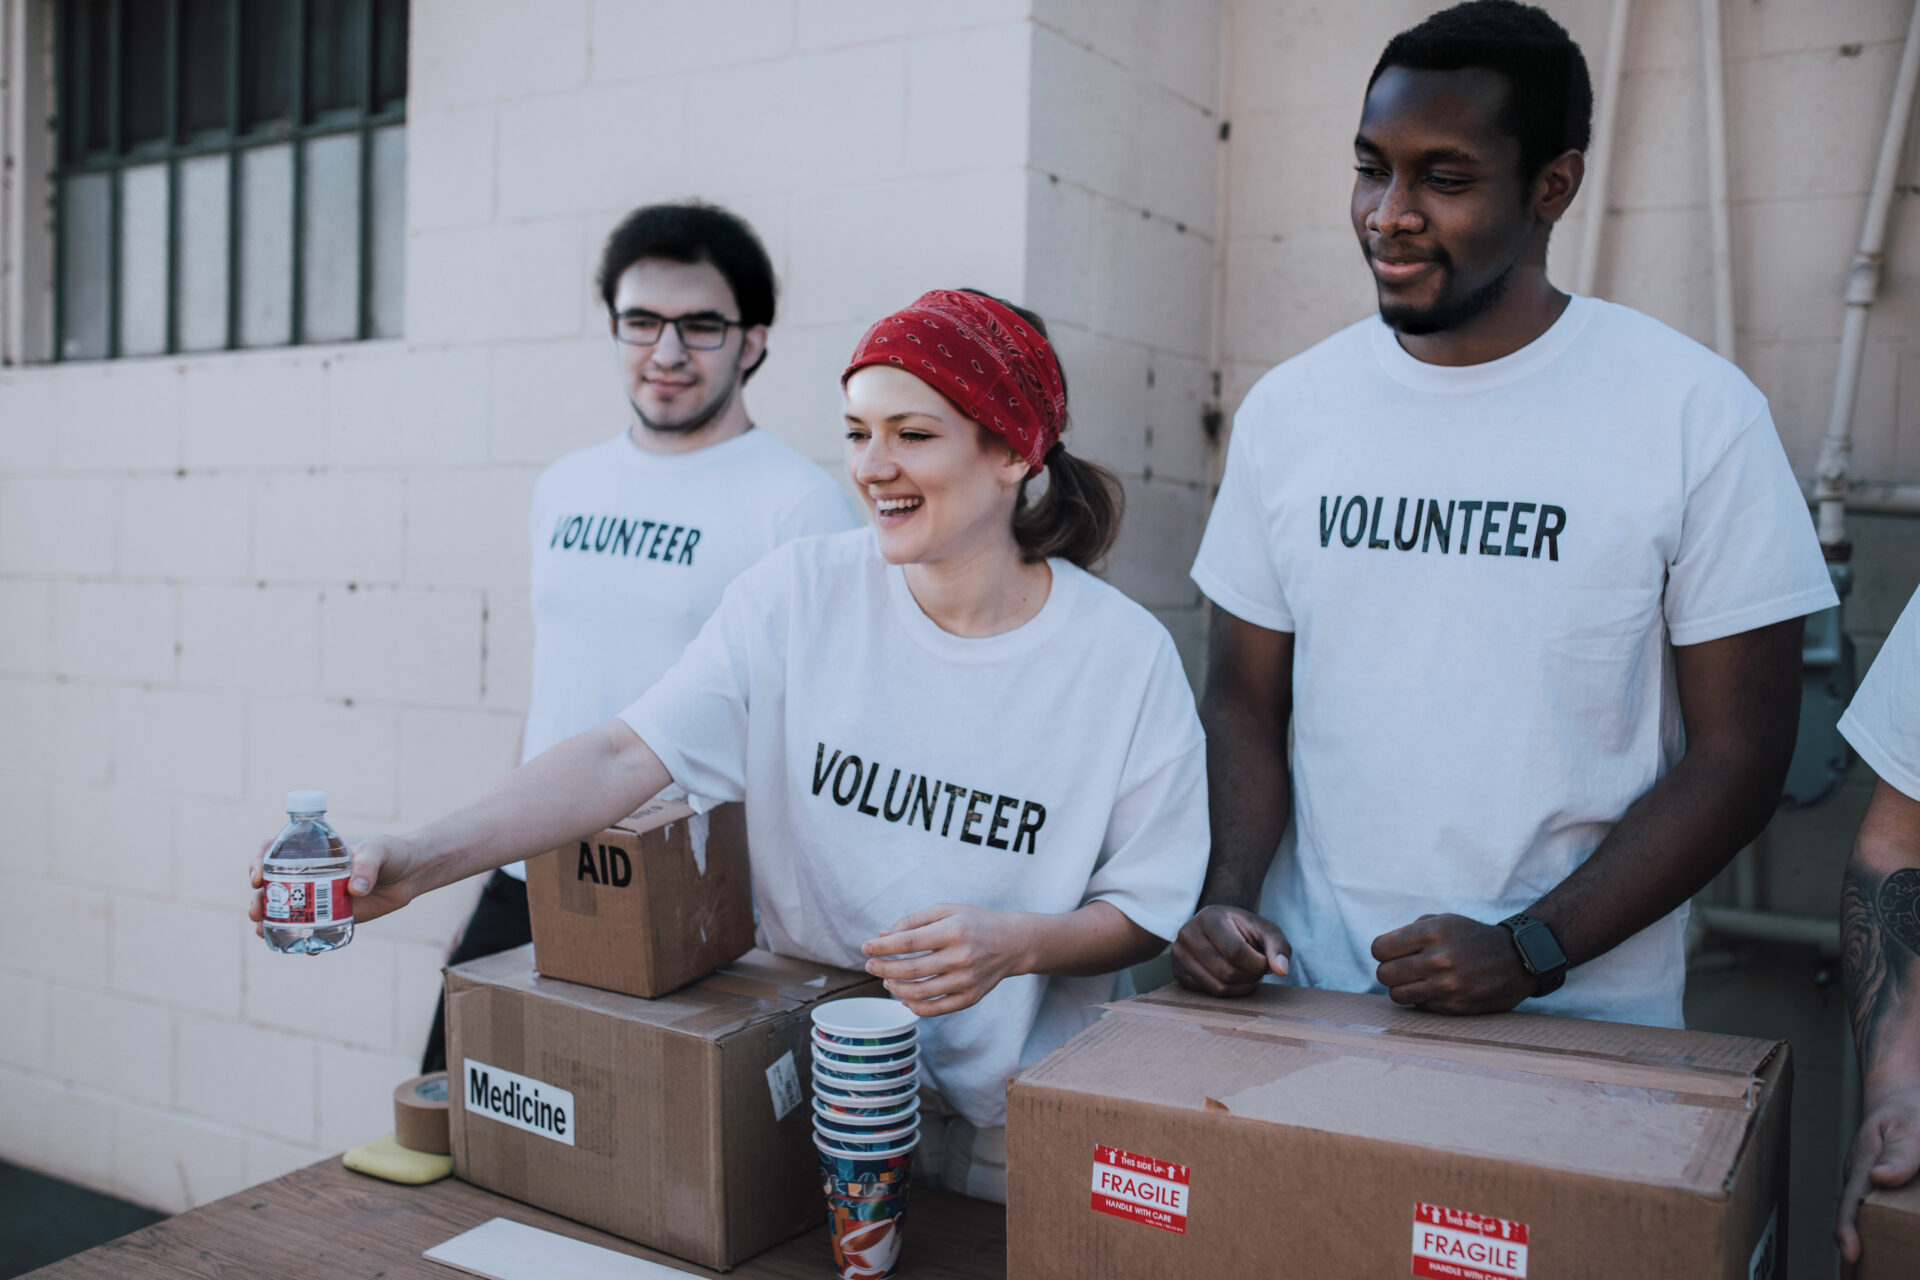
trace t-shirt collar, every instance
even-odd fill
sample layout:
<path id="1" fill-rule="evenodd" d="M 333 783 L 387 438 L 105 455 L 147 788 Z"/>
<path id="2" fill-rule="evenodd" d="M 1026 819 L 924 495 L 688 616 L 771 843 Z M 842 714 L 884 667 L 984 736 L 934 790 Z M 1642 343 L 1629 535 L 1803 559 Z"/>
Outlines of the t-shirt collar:
<path id="1" fill-rule="evenodd" d="M 644 449 L 634 442 L 628 428 L 623 428 L 616 439 L 621 448 L 621 456 L 634 466 L 656 470 L 690 470 L 725 462 L 760 446 L 761 428 L 751 426 L 740 434 L 710 446 L 686 452 L 664 453 Z"/>
<path id="2" fill-rule="evenodd" d="M 1003 661 L 1029 653 L 1053 637 L 1071 611 L 1079 570 L 1064 560 L 1050 559 L 1051 581 L 1047 600 L 1033 617 L 1013 630 L 989 637 L 964 637 L 942 630 L 921 608 L 907 583 L 902 565 L 885 564 L 888 596 L 894 616 L 911 637 L 924 648 L 946 661 L 970 664 Z"/>
<path id="3" fill-rule="evenodd" d="M 1468 366 L 1449 366 L 1426 363 L 1410 355 L 1400 344 L 1393 330 L 1376 315 L 1371 322 L 1372 347 L 1385 374 L 1413 390 L 1441 394 L 1459 394 L 1486 391 L 1505 386 L 1540 370 L 1566 350 L 1581 333 L 1599 304 L 1595 299 L 1573 295 L 1559 318 L 1541 335 L 1522 348 L 1496 360 Z"/>

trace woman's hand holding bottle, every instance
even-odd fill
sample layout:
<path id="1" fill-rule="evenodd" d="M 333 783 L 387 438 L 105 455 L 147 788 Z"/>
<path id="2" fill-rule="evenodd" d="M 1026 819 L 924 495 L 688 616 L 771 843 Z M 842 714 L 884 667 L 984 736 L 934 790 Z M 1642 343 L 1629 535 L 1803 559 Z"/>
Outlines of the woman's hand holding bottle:
<path id="1" fill-rule="evenodd" d="M 351 859 L 349 890 L 353 899 L 352 915 L 356 923 L 363 923 L 406 906 L 421 890 L 411 882 L 418 862 L 417 853 L 405 838 L 393 835 L 377 835 L 345 841 Z M 248 913 L 259 935 L 265 916 L 263 860 L 272 842 L 267 840 L 253 856 L 248 874 L 253 891 Z"/>

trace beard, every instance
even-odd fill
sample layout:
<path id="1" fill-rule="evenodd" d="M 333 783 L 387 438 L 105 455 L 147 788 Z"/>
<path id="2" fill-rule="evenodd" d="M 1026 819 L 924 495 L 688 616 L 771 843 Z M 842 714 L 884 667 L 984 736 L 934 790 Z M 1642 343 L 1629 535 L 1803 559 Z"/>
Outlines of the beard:
<path id="1" fill-rule="evenodd" d="M 1510 263 L 1496 278 L 1463 296 L 1449 297 L 1443 292 L 1439 298 L 1424 307 L 1380 301 L 1379 311 L 1383 321 L 1396 332 L 1408 336 L 1427 336 L 1461 326 L 1477 318 L 1498 304 L 1506 292 L 1514 265 Z"/>
<path id="2" fill-rule="evenodd" d="M 637 418 L 647 430 L 668 435 L 692 435 L 708 425 L 724 411 L 732 401 L 742 381 L 737 365 L 722 383 L 715 385 L 712 394 L 683 418 L 672 420 L 656 420 L 648 415 L 637 397 L 629 396 L 630 404 Z"/>

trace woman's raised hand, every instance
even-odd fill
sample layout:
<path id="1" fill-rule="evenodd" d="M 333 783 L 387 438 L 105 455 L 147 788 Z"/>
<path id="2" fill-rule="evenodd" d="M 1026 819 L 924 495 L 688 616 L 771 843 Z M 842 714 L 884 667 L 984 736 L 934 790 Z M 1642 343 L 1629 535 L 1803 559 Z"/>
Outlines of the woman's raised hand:
<path id="1" fill-rule="evenodd" d="M 412 881 L 419 860 L 415 851 L 405 838 L 391 835 L 376 835 L 344 841 L 351 858 L 349 891 L 352 896 L 354 921 L 358 925 L 406 906 L 420 890 Z M 249 875 L 252 892 L 248 913 L 259 936 L 264 918 L 263 860 L 272 840 L 264 841 L 251 860 Z"/>
<path id="2" fill-rule="evenodd" d="M 1032 914 L 953 904 L 937 904 L 903 917 L 862 946 L 867 972 L 883 979 L 888 992 L 921 1017 L 957 1012 L 982 1000 L 1002 979 L 1032 970 L 1035 931 L 1040 918 Z"/>

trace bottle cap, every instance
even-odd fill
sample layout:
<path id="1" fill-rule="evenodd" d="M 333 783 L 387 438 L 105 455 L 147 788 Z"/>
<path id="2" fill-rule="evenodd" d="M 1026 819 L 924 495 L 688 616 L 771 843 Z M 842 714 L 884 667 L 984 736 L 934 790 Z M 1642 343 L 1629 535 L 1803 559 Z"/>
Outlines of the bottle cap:
<path id="1" fill-rule="evenodd" d="M 286 796 L 286 806 L 288 814 L 315 813 L 325 812 L 327 805 L 326 793 L 321 789 L 289 791 Z"/>

